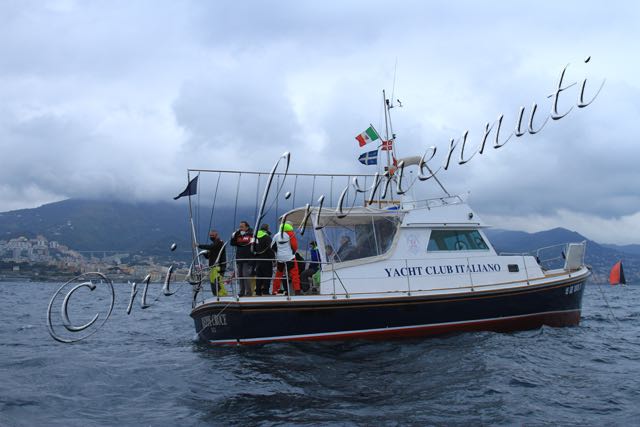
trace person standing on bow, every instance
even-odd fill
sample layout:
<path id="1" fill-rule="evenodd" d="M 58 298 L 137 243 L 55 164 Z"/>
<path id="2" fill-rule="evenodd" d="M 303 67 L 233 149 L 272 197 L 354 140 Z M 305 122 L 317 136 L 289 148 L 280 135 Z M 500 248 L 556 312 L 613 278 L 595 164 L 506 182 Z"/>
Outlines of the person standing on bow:
<path id="1" fill-rule="evenodd" d="M 251 277 L 253 273 L 254 262 L 251 247 L 253 240 L 253 232 L 247 221 L 241 221 L 238 228 L 232 235 L 230 245 L 236 247 L 236 276 L 238 279 L 239 288 L 238 297 L 251 296 Z"/>
<path id="2" fill-rule="evenodd" d="M 260 229 L 256 234 L 256 238 L 254 246 L 254 250 L 256 259 L 255 263 L 256 285 L 256 296 L 269 295 L 270 284 L 273 273 L 273 262 L 275 255 L 271 247 L 272 245 L 272 241 L 271 234 L 269 230 L 269 225 L 265 223 L 261 225 Z"/>
<path id="3" fill-rule="evenodd" d="M 282 278 L 286 269 L 287 275 L 292 287 L 296 294 L 300 294 L 300 280 L 298 266 L 295 256 L 298 248 L 297 240 L 295 236 L 294 230 L 290 222 L 281 225 L 280 230 L 273 238 L 273 247 L 276 252 L 276 274 L 273 283 L 273 294 L 277 294 L 280 288 Z M 288 294 L 289 289 L 288 285 L 284 292 Z"/>
<path id="4" fill-rule="evenodd" d="M 226 296 L 227 294 L 223 282 L 223 278 L 226 268 L 226 250 L 224 246 L 224 242 L 219 238 L 219 234 L 217 230 L 211 230 L 209 233 L 209 237 L 212 243 L 210 244 L 202 244 L 198 245 L 198 248 L 208 251 L 203 255 L 207 258 L 210 269 L 210 278 L 211 290 L 214 296 Z M 217 291 L 215 290 L 217 282 Z"/>

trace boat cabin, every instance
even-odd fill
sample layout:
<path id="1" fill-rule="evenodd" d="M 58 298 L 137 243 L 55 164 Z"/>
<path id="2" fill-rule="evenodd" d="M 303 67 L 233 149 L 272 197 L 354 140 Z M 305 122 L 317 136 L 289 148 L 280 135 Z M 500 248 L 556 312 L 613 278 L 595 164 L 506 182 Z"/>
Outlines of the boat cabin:
<path id="1" fill-rule="evenodd" d="M 313 232 L 320 252 L 321 262 L 320 294 L 340 294 L 349 295 L 394 292 L 411 293 L 453 288 L 467 291 L 477 288 L 498 287 L 516 282 L 543 278 L 546 274 L 533 256 L 515 255 L 498 255 L 484 232 L 487 226 L 459 196 L 397 204 L 390 207 L 361 207 L 345 210 L 339 216 L 334 209 L 311 209 L 305 232 Z M 286 213 L 286 219 L 296 226 L 303 223 L 306 211 L 301 208 Z"/>

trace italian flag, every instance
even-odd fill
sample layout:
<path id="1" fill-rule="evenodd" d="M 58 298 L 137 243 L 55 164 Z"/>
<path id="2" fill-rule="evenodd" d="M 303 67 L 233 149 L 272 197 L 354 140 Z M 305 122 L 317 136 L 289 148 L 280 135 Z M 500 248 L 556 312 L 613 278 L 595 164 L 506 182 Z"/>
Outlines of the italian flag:
<path id="1" fill-rule="evenodd" d="M 364 146 L 365 145 L 370 142 L 377 140 L 379 136 L 373 127 L 374 126 L 370 126 L 363 132 L 354 138 L 358 141 L 360 147 Z"/>

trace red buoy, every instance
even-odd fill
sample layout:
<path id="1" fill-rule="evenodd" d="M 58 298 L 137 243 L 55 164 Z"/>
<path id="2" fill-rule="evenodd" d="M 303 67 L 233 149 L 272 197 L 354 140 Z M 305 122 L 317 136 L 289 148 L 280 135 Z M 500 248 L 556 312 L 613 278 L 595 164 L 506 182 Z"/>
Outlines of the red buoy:
<path id="1" fill-rule="evenodd" d="M 623 268 L 621 261 L 619 261 L 611 268 L 610 274 L 609 281 L 611 285 L 626 284 Z"/>

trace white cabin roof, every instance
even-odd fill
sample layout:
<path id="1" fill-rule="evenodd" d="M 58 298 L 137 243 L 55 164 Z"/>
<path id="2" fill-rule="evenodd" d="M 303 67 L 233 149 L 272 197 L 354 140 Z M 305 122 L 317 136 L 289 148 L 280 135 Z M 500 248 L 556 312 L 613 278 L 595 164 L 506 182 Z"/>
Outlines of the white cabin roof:
<path id="1" fill-rule="evenodd" d="M 416 207 L 406 210 L 407 214 L 403 219 L 402 227 L 427 227 L 431 228 L 452 227 L 460 228 L 462 227 L 485 228 L 489 226 L 473 211 L 469 205 L 463 202 L 453 204 L 445 204 L 433 207 Z"/>
<path id="2" fill-rule="evenodd" d="M 396 217 L 402 220 L 401 227 L 426 227 L 430 228 L 463 227 L 483 228 L 490 227 L 458 196 L 415 201 L 403 201 L 394 206 L 380 208 L 374 205 L 363 207 L 343 208 L 341 213 L 337 211 L 335 207 L 323 207 L 320 211 L 320 226 L 334 218 L 340 218 L 341 224 L 358 224 L 368 220 L 372 217 Z M 297 208 L 286 213 L 287 220 L 298 226 L 304 221 L 305 215 L 309 215 L 309 225 L 315 222 L 319 211 L 318 207 L 309 207 L 309 209 L 303 208 Z"/>

